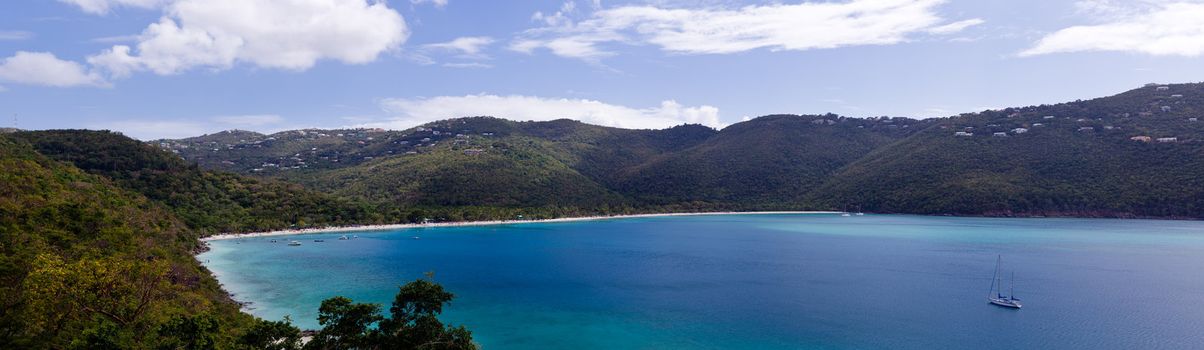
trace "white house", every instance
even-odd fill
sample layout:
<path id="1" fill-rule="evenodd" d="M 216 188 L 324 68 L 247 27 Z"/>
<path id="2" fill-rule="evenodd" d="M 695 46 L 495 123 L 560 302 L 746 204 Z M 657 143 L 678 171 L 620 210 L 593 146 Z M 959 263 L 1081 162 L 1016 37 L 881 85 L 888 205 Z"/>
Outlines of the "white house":
<path id="1" fill-rule="evenodd" d="M 953 133 L 956 136 L 964 136 L 968 137 L 969 136 L 973 136 L 973 133 L 969 132 L 961 131 Z"/>
<path id="2" fill-rule="evenodd" d="M 1009 135 L 1005 132 L 996 132 L 992 134 L 995 137 L 1006 137 Z"/>
<path id="3" fill-rule="evenodd" d="M 1177 137 L 1164 137 L 1162 138 L 1157 138 L 1157 141 L 1161 143 L 1169 143 L 1178 142 Z"/>
<path id="4" fill-rule="evenodd" d="M 1020 134 L 1027 133 L 1029 130 L 1026 128 L 1014 128 L 1016 129 L 1012 129 L 1011 131 L 1016 134 Z"/>

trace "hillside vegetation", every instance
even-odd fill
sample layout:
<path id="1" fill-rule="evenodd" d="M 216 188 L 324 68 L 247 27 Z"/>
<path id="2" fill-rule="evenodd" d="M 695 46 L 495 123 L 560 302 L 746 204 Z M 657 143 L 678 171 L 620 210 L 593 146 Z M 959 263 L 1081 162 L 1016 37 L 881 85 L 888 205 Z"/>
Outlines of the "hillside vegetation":
<path id="1" fill-rule="evenodd" d="M 395 217 L 427 216 L 414 208 L 443 210 L 442 218 L 512 217 L 525 212 L 544 216 L 691 210 L 857 210 L 897 213 L 983 215 L 1059 215 L 1125 217 L 1204 217 L 1199 177 L 1204 137 L 1204 84 L 1151 85 L 1110 97 L 1056 104 L 995 110 L 936 119 L 878 118 L 849 118 L 833 115 L 774 115 L 757 118 L 718 130 L 692 124 L 663 130 L 631 130 L 589 125 L 574 121 L 518 122 L 484 116 L 445 120 L 406 130 L 304 130 L 265 135 L 231 132 L 180 140 L 161 140 L 156 143 L 206 167 L 300 184 L 342 198 L 398 209 Z M 463 215 L 466 207 L 475 207 L 473 215 Z"/>
<path id="2" fill-rule="evenodd" d="M 443 306 L 453 295 L 429 280 L 416 280 L 400 288 L 389 317 L 379 316 L 379 304 L 356 304 L 344 297 L 334 297 L 319 305 L 321 329 L 315 332 L 315 340 L 303 345 L 300 331 L 286 320 L 276 321 L 259 320 L 239 312 L 239 305 L 231 301 L 211 274 L 192 255 L 202 248 L 201 231 L 193 229 L 164 204 L 118 185 L 113 179 L 83 171 L 66 162 L 55 161 L 39 153 L 22 138 L 0 135 L 0 349 L 363 349 L 414 348 L 420 344 L 441 343 L 440 349 L 475 349 L 470 330 L 448 326 L 437 320 Z M 113 160 L 132 156 L 136 153 L 101 157 Z M 108 169 L 111 176 L 121 174 L 120 166 Z"/>
<path id="3" fill-rule="evenodd" d="M 43 157 L 23 142 L 0 135 L 0 304 L 0 348 L 152 348 L 159 345 L 168 346 L 178 341 L 177 335 L 160 328 L 172 322 L 183 322 L 201 316 L 236 327 L 250 323 L 250 318 L 237 312 L 237 306 L 228 300 L 215 281 L 190 255 L 199 247 L 199 235 L 165 208 L 136 193 L 124 190 L 105 179 Z"/>
<path id="4" fill-rule="evenodd" d="M 118 134 L 100 131 L 74 130 L 17 132 L 10 136 L 30 142 L 39 153 L 60 161 L 68 162 L 85 171 L 111 179 L 117 185 L 141 194 L 170 208 L 189 226 L 206 234 L 226 232 L 243 232 L 287 228 L 291 226 L 318 226 L 376 222 L 382 220 L 368 205 L 306 189 L 296 184 L 248 177 L 225 172 L 205 170 L 173 154 Z"/>
<path id="5" fill-rule="evenodd" d="M 808 197 L 814 203 L 829 206 L 857 205 L 871 211 L 905 213 L 987 215 L 1068 215 L 1079 216 L 1204 217 L 1204 147 L 1204 124 L 1191 119 L 1204 117 L 1204 86 L 1192 84 L 1142 88 L 1112 97 L 1054 105 L 1004 109 L 943 119 L 937 126 L 890 147 L 884 148 L 847 167 Z"/>

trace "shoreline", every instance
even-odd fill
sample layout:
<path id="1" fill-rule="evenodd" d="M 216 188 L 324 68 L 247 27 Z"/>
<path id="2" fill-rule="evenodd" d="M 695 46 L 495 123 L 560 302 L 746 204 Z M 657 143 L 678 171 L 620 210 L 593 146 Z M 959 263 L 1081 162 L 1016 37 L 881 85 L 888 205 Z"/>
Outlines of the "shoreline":
<path id="1" fill-rule="evenodd" d="M 590 221 L 618 219 L 660 217 L 726 215 L 770 215 L 793 214 L 839 214 L 844 213 L 839 211 L 758 211 L 754 212 L 710 212 L 666 213 L 573 217 L 531 220 L 500 220 L 478 221 L 447 222 L 423 224 L 397 224 L 346 226 L 269 231 L 263 232 L 218 234 L 199 239 L 204 242 L 245 238 L 270 237 L 324 233 L 376 231 L 421 228 L 479 226 L 567 222 Z"/>

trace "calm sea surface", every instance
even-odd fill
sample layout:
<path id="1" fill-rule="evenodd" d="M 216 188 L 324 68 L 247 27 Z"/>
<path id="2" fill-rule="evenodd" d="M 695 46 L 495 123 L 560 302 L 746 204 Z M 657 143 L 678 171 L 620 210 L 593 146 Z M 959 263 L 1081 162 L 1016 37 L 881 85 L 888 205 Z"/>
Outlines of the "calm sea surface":
<path id="1" fill-rule="evenodd" d="M 336 240 L 342 233 L 281 237 L 278 244 L 264 238 L 218 241 L 200 258 L 237 299 L 251 302 L 250 313 L 273 320 L 288 315 L 302 328 L 315 328 L 319 301 L 337 295 L 388 305 L 400 285 L 435 270 L 435 279 L 457 295 L 442 319 L 467 326 L 486 349 L 653 349 L 657 348 L 800 349 L 1204 349 L 1204 222 L 1127 220 L 958 218 L 876 215 L 846 217 L 815 215 L 738 215 L 648 218 L 558 223 L 359 232 L 356 240 Z M 996 256 L 1002 254 L 1004 274 L 1015 273 L 1016 295 L 1024 301 L 1023 311 L 998 308 L 986 303 Z M 290 238 L 304 242 L 299 248 L 284 245 Z"/>

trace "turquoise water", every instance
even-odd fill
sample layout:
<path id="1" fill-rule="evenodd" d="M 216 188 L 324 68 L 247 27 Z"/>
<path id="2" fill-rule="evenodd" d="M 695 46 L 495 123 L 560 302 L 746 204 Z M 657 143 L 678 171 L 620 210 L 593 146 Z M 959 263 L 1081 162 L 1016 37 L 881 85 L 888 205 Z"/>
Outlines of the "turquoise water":
<path id="1" fill-rule="evenodd" d="M 738 215 L 648 218 L 577 222 L 359 232 L 356 240 L 339 241 L 337 233 L 281 237 L 281 244 L 262 239 L 214 241 L 210 252 L 199 256 L 239 300 L 251 302 L 250 313 L 273 320 L 289 314 L 301 327 L 316 328 L 316 309 L 322 299 L 339 294 L 363 302 L 389 303 L 399 285 L 435 270 L 437 280 L 457 295 L 443 319 L 468 326 L 483 347 L 501 349 L 721 348 L 726 349 L 1053 349 L 1204 349 L 1204 222 L 1127 220 L 962 218 L 876 215 L 846 217 L 813 214 L 809 215 Z M 1020 311 L 992 307 L 985 301 L 997 253 L 1003 255 L 1005 272 L 1016 271 L 1016 292 L 1026 306 Z M 283 245 L 289 238 L 304 242 L 299 248 Z"/>

